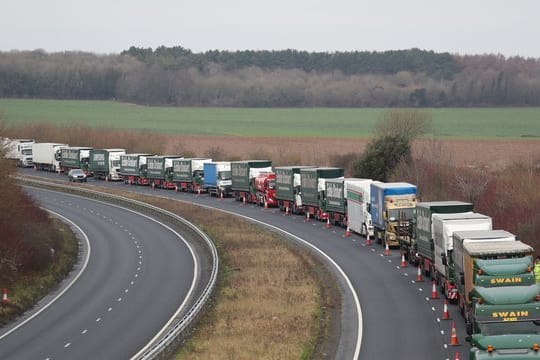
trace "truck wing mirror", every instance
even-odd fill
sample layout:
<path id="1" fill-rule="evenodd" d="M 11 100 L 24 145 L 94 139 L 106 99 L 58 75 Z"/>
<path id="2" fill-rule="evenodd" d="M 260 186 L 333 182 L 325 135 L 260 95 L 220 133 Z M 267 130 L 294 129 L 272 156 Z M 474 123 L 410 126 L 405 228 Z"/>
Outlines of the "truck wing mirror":
<path id="1" fill-rule="evenodd" d="M 370 203 L 367 203 L 366 205 L 366 209 L 369 213 L 371 209 Z"/>
<path id="2" fill-rule="evenodd" d="M 447 260 L 446 256 L 442 255 L 442 264 L 445 266 L 447 266 Z"/>

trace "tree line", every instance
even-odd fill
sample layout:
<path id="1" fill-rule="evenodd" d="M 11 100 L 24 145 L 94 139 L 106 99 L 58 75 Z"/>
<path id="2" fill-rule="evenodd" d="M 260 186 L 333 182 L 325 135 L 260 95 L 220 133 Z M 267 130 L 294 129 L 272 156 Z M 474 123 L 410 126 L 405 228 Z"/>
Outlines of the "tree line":
<path id="1" fill-rule="evenodd" d="M 180 46 L 170 48 L 161 46 L 155 49 L 132 47 L 119 54 L 102 55 L 80 52 L 47 53 L 41 50 L 0 52 L 0 97 L 71 99 L 111 99 L 149 105 L 193 106 L 284 107 L 447 107 L 492 106 L 540 106 L 540 59 L 486 55 L 463 56 L 416 49 L 379 52 L 357 52 L 313 53 L 294 50 L 272 51 L 211 51 L 195 53 Z"/>

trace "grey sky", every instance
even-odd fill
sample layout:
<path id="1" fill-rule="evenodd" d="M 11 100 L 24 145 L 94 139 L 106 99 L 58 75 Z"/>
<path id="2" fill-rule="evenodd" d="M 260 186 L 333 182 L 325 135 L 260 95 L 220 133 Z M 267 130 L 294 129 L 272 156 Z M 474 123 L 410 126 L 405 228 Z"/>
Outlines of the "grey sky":
<path id="1" fill-rule="evenodd" d="M 204 1 L 164 0 L 1 0 L 0 47 L 1 51 L 43 49 L 49 52 L 79 50 L 100 53 L 117 53 L 132 46 L 142 47 L 175 46 L 180 45 L 197 52 L 213 49 L 224 50 L 265 50 L 294 49 L 312 51 L 396 50 L 417 47 L 422 49 L 461 54 L 482 54 L 487 53 L 540 58 L 540 0 L 459 0 L 447 1 L 425 0 L 274 0 L 265 2 L 253 0 L 208 0 Z"/>

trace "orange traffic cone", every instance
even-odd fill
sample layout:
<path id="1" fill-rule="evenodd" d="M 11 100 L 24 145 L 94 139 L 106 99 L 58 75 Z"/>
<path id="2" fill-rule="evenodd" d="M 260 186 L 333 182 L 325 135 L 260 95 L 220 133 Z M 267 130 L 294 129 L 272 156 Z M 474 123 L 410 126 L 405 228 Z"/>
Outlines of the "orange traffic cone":
<path id="1" fill-rule="evenodd" d="M 460 360 L 460 356 L 459 352 L 456 352 L 455 355 L 454 360 Z"/>
<path id="2" fill-rule="evenodd" d="M 443 311 L 442 320 L 448 320 L 450 319 L 450 315 L 449 313 L 447 300 L 446 299 L 444 300 Z"/>
<path id="3" fill-rule="evenodd" d="M 7 289 L 5 287 L 3 290 L 2 302 L 2 306 L 6 306 L 8 303 Z"/>
<path id="4" fill-rule="evenodd" d="M 388 243 L 386 243 L 384 252 L 383 253 L 384 256 L 388 256 L 390 255 L 390 251 Z"/>
<path id="5" fill-rule="evenodd" d="M 264 209 L 268 209 L 268 203 L 265 197 L 264 202 Z"/>
<path id="6" fill-rule="evenodd" d="M 310 220 L 310 216 L 309 212 L 306 212 L 306 220 L 304 221 L 309 222 Z"/>
<path id="7" fill-rule="evenodd" d="M 223 200 L 223 193 L 224 192 L 220 191 L 220 198 L 218 199 Z"/>
<path id="8" fill-rule="evenodd" d="M 365 245 L 370 246 L 372 243 L 372 241 L 369 235 L 370 234 L 366 234 L 366 236 Z"/>
<path id="9" fill-rule="evenodd" d="M 432 282 L 432 286 L 431 299 L 437 299 L 439 298 L 438 293 L 436 288 L 436 284 L 434 279 Z"/>
<path id="10" fill-rule="evenodd" d="M 329 229 L 331 228 L 330 219 L 328 218 L 326 223 L 325 228 Z"/>
<path id="11" fill-rule="evenodd" d="M 346 237 L 350 237 L 351 236 L 351 232 L 349 227 L 347 224 L 345 235 Z"/>
<path id="12" fill-rule="evenodd" d="M 422 270 L 420 265 L 419 263 L 417 270 L 416 282 L 423 282 L 424 280 L 423 273 L 422 275 Z"/>
<path id="13" fill-rule="evenodd" d="M 285 215 L 289 215 L 289 207 L 286 207 L 285 210 Z"/>
<path id="14" fill-rule="evenodd" d="M 455 346 L 459 345 L 459 343 L 458 338 L 456 333 L 455 322 L 452 322 L 452 332 L 449 346 Z"/>
<path id="15" fill-rule="evenodd" d="M 202 188 L 198 187 L 197 192 L 197 196 L 200 196 L 201 194 L 201 189 Z"/>
<path id="16" fill-rule="evenodd" d="M 242 199 L 242 205 L 246 205 L 246 198 L 245 195 Z"/>
<path id="17" fill-rule="evenodd" d="M 403 251 L 402 253 L 400 265 L 400 267 L 405 268 L 403 267 L 407 267 L 407 263 L 405 258 L 405 254 Z"/>

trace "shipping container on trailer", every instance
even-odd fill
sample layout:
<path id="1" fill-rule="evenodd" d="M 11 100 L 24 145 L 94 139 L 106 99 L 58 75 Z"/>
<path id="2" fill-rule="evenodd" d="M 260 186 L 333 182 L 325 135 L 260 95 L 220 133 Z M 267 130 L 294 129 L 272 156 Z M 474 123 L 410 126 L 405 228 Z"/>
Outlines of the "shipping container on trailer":
<path id="1" fill-rule="evenodd" d="M 324 208 L 322 201 L 324 197 L 325 183 L 327 179 L 342 178 L 344 175 L 344 169 L 335 167 L 317 167 L 313 168 L 304 168 L 300 169 L 301 185 L 301 195 L 303 211 L 308 219 L 312 217 L 316 219 L 325 221 L 328 220 L 328 214 L 323 210 Z"/>

